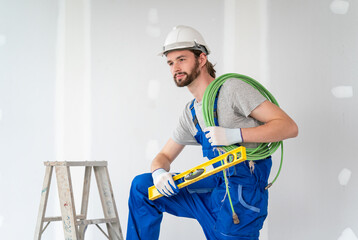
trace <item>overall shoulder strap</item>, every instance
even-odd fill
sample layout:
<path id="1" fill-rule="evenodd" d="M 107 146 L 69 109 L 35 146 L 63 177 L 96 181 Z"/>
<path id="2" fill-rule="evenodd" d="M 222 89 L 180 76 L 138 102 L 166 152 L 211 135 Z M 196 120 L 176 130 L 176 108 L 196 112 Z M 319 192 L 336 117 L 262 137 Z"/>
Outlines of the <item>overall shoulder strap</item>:
<path id="1" fill-rule="evenodd" d="M 214 117 L 214 120 L 215 126 L 219 126 L 218 120 L 217 105 L 218 100 L 219 92 L 221 88 L 221 86 L 220 86 L 217 92 L 214 103 L 214 115 L 213 113 Z"/>
<path id="2" fill-rule="evenodd" d="M 202 131 L 197 118 L 196 115 L 195 109 L 194 106 L 195 99 L 194 98 L 190 106 L 190 110 L 192 115 L 192 120 L 195 126 L 199 133 L 200 132 Z"/>
<path id="3" fill-rule="evenodd" d="M 195 99 L 193 99 L 190 105 L 190 109 L 192 116 L 192 120 L 195 126 L 199 133 L 200 132 L 202 131 L 202 130 L 199 124 L 198 120 L 196 116 L 195 108 L 194 107 Z M 214 104 L 214 121 L 216 126 L 219 126 L 218 119 L 217 109 L 217 105 L 219 93 L 221 86 L 220 87 L 217 92 Z"/>

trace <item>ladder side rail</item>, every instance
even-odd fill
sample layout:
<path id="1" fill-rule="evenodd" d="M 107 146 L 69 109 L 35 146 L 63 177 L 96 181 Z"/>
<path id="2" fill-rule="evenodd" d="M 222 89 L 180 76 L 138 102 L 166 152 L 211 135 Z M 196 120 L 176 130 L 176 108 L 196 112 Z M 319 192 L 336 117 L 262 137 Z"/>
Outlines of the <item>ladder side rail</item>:
<path id="1" fill-rule="evenodd" d="M 70 170 L 68 166 L 55 166 L 57 181 L 59 197 L 60 201 L 61 211 L 63 226 L 65 239 L 79 240 L 79 236 L 76 224 L 76 213 L 75 209 L 74 200 Z"/>
<path id="2" fill-rule="evenodd" d="M 115 223 L 106 223 L 108 232 L 110 239 L 116 239 L 123 240 L 123 237 L 116 206 L 113 194 L 113 190 L 111 184 L 107 167 L 94 167 L 94 170 L 98 187 L 100 197 L 105 218 L 116 218 L 117 220 Z M 112 224 L 112 228 L 111 225 Z"/>
<path id="3" fill-rule="evenodd" d="M 81 211 L 81 213 L 80 214 L 84 216 L 84 220 L 88 219 L 87 218 L 88 206 L 90 187 L 91 177 L 92 170 L 92 166 L 86 166 L 85 168 L 84 179 L 82 196 Z M 85 232 L 87 228 L 87 225 L 79 225 L 79 235 L 81 240 L 85 239 L 84 238 Z"/>
<path id="4" fill-rule="evenodd" d="M 42 230 L 43 226 L 47 205 L 51 181 L 52 176 L 53 168 L 52 166 L 46 166 L 45 174 L 41 195 L 40 205 L 39 207 L 37 223 L 36 225 L 35 232 L 34 240 L 40 240 L 42 235 L 43 229 Z"/>

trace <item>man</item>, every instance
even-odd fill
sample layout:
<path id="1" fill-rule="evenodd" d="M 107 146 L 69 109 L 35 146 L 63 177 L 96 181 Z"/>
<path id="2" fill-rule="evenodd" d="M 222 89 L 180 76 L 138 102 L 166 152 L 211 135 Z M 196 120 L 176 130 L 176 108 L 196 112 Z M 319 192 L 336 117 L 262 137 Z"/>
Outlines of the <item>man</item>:
<path id="1" fill-rule="evenodd" d="M 217 103 L 219 127 L 205 127 L 202 111 L 202 101 L 204 93 L 209 84 L 215 80 L 215 70 L 207 58 L 210 51 L 201 34 L 191 27 L 183 26 L 177 26 L 167 36 L 162 54 L 165 55 L 175 82 L 178 87 L 187 87 L 195 99 L 187 104 L 172 137 L 168 141 L 152 162 L 151 168 L 152 174 L 148 173 L 137 176 L 132 183 L 129 201 L 129 214 L 127 234 L 127 239 L 158 239 L 163 212 L 183 217 L 196 218 L 200 224 L 207 239 L 225 239 L 254 240 L 258 239 L 260 230 L 267 215 L 268 191 L 265 189 L 271 168 L 271 157 L 257 161 L 253 164 L 246 161 L 230 168 L 228 172 L 229 178 L 230 201 L 240 222 L 238 224 L 233 222 L 232 215 L 223 174 L 216 174 L 179 190 L 173 180 L 170 166 L 186 145 L 202 145 L 203 155 L 211 159 L 219 155 L 214 146 L 222 146 L 234 144 L 240 144 L 246 147 L 256 147 L 258 143 L 267 142 L 275 142 L 297 136 L 298 128 L 294 121 L 282 110 L 274 104 L 268 101 L 255 89 L 245 82 L 235 79 L 228 79 L 222 86 L 219 93 Z M 154 184 L 157 190 L 165 196 L 153 201 L 148 199 L 148 188 Z"/>

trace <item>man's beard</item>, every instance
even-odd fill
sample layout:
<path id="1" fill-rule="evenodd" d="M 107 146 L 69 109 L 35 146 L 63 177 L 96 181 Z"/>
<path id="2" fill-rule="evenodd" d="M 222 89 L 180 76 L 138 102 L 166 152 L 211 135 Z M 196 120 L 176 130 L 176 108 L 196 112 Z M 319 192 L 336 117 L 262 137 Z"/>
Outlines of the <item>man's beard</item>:
<path id="1" fill-rule="evenodd" d="M 196 58 L 195 65 L 189 74 L 185 72 L 179 72 L 174 75 L 174 80 L 175 84 L 179 87 L 184 87 L 189 85 L 200 75 L 199 62 Z M 185 76 L 178 80 L 176 78 L 177 75 L 185 75 Z"/>

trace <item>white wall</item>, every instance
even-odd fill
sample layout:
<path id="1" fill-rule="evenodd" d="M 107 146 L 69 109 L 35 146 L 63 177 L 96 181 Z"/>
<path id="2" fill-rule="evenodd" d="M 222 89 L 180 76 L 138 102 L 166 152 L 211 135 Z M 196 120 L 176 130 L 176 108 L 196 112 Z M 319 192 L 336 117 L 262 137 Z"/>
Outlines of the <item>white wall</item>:
<path id="1" fill-rule="evenodd" d="M 271 191 L 271 213 L 269 225 L 270 239 L 357 239 L 358 231 L 357 207 L 358 193 L 356 189 L 358 182 L 357 174 L 358 168 L 355 151 L 358 141 L 358 129 L 356 125 L 358 114 L 357 108 L 358 70 L 358 32 L 356 27 L 358 22 L 358 10 L 357 1 L 272 1 L 269 5 L 269 37 L 268 52 L 272 90 L 282 105 L 294 118 L 300 126 L 300 136 L 295 140 L 286 142 L 286 161 L 280 183 Z M 346 14 L 337 14 L 340 5 L 350 4 Z M 336 93 L 340 86 L 347 86 L 348 92 Z M 343 181 L 346 176 L 349 180 L 346 186 Z M 344 169 L 351 171 L 351 178 Z M 349 89 L 354 89 L 351 97 Z"/>
<path id="2" fill-rule="evenodd" d="M 356 67 L 358 60 L 358 32 L 355 27 L 358 21 L 358 8 L 355 1 L 280 1 L 235 1 L 237 17 L 235 36 L 238 42 L 235 53 L 237 63 L 236 68 L 255 77 L 266 85 L 275 96 L 283 109 L 293 117 L 299 125 L 300 133 L 297 139 L 285 141 L 284 167 L 280 178 L 270 192 L 269 217 L 263 232 L 266 239 L 305 239 L 309 240 L 322 239 L 356 240 L 358 232 L 356 203 L 358 195 L 355 189 L 358 183 L 355 175 L 358 165 L 355 161 L 355 148 L 358 142 L 355 120 L 358 116 L 356 95 L 358 71 Z M 273 171 L 277 169 L 279 155 L 276 154 Z"/>
<path id="3" fill-rule="evenodd" d="M 43 161 L 54 160 L 55 156 L 54 114 L 55 72 L 56 17 L 58 13 L 57 1 L 23 1 L 0 1 L 0 164 L 0 233 L 1 239 L 29 239 L 33 237 L 40 194 L 44 173 Z"/>
<path id="4" fill-rule="evenodd" d="M 164 59 L 155 55 L 160 51 L 166 35 L 172 27 L 179 24 L 190 25 L 200 30 L 212 50 L 209 59 L 216 64 L 218 75 L 228 72 L 236 72 L 249 75 L 264 83 L 275 96 L 284 110 L 296 120 L 300 128 L 300 136 L 296 139 L 285 141 L 285 162 L 281 176 L 270 191 L 270 215 L 260 239 L 309 239 L 325 239 L 356 240 L 358 232 L 356 203 L 358 195 L 354 188 L 357 184 L 354 148 L 357 143 L 357 129 L 353 121 L 357 116 L 355 95 L 357 72 L 358 33 L 355 29 L 358 19 L 358 6 L 350 0 L 347 14 L 335 14 L 348 1 L 286 1 L 210 0 L 170 2 L 158 0 L 154 1 L 67 0 L 26 2 L 19 0 L 0 2 L 0 160 L 3 166 L 0 170 L 0 237 L 6 239 L 28 239 L 33 237 L 44 173 L 43 160 L 107 160 L 123 232 L 126 232 L 128 190 L 133 176 L 149 170 L 151 159 L 170 136 L 185 103 L 193 97 L 186 90 L 175 87 Z M 189 235 L 194 239 L 204 239 L 200 226 L 193 220 L 176 218 L 165 215 L 160 239 L 181 239 Z M 202 161 L 199 148 L 187 147 L 172 166 L 175 171 L 182 171 Z M 44 235 L 47 239 L 62 239 L 61 223 L 50 224 Z M 58 215 L 56 185 L 52 185 L 48 213 Z M 99 200 L 93 186 L 90 202 L 90 216 L 99 216 Z M 94 226 L 88 229 L 88 239 L 103 239 Z M 80 186 L 81 172 L 74 171 L 76 185 Z M 275 154 L 274 173 L 277 168 L 279 154 Z M 344 89 L 353 89 L 353 96 L 348 96 Z M 22 231 L 18 231 L 20 218 Z"/>

